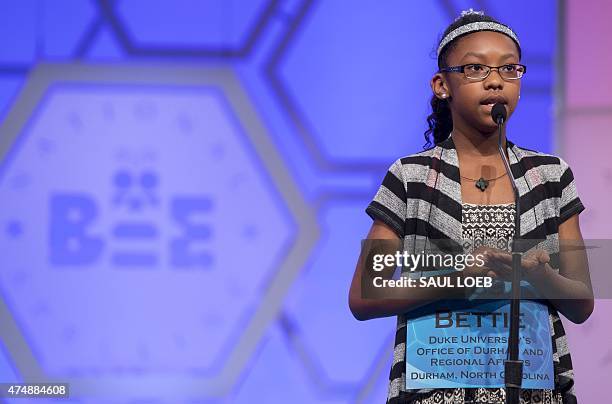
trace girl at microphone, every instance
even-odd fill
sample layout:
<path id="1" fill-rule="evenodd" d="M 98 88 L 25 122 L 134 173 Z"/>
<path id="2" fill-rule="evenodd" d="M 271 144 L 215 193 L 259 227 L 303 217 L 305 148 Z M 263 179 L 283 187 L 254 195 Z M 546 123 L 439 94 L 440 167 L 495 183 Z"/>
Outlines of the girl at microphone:
<path id="1" fill-rule="evenodd" d="M 560 255 L 559 240 L 582 240 L 578 214 L 585 209 L 577 193 L 572 171 L 565 161 L 559 157 L 519 147 L 506 138 L 505 125 L 502 134 L 502 144 L 514 178 L 509 178 L 498 150 L 498 126 L 491 116 L 492 105 L 502 103 L 510 120 L 520 99 L 521 80 L 528 70 L 521 62 L 521 49 L 518 37 L 509 27 L 482 13 L 469 10 L 454 21 L 444 32 L 438 47 L 438 70 L 431 80 L 432 95 L 431 102 L 432 111 L 427 120 L 429 128 L 425 133 L 428 149 L 399 159 L 391 166 L 373 200 L 365 211 L 375 220 L 366 238 L 402 241 L 445 239 L 457 242 L 466 251 L 487 251 L 485 266 L 468 268 L 472 274 L 491 276 L 499 280 L 510 280 L 511 258 L 509 253 L 514 232 L 514 195 L 511 181 L 515 181 L 520 193 L 521 239 L 545 240 L 522 258 L 522 276 L 547 302 L 545 315 L 549 320 L 554 372 L 554 389 L 522 389 L 520 403 L 576 403 L 570 354 L 559 312 L 574 323 L 583 323 L 593 311 L 592 290 L 584 251 Z M 505 403 L 504 387 L 460 387 L 417 389 L 407 389 L 406 350 L 412 342 L 407 334 L 414 311 L 444 298 L 439 291 L 414 291 L 415 295 L 405 295 L 401 298 L 366 299 L 362 291 L 366 254 L 362 252 L 350 288 L 349 307 L 358 320 L 397 315 L 397 327 L 387 403 Z"/>

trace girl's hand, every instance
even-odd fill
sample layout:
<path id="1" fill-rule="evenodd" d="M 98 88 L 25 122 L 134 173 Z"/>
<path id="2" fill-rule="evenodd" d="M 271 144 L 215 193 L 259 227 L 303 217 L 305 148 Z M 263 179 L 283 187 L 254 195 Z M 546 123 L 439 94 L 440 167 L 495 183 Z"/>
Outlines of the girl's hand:
<path id="1" fill-rule="evenodd" d="M 502 251 L 491 247 L 481 246 L 472 251 L 471 254 L 475 257 L 482 254 L 482 261 L 484 261 L 484 265 L 479 265 L 475 262 L 471 265 L 467 265 L 461 272 L 461 277 L 489 277 L 495 280 L 500 278 L 491 265 L 491 261 L 487 258 L 499 251 L 501 253 Z M 476 288 L 474 287 L 467 287 L 464 293 L 464 297 L 471 297 Z"/>
<path id="2" fill-rule="evenodd" d="M 550 257 L 547 251 L 539 249 L 533 251 L 522 257 L 521 264 L 521 278 L 526 280 L 533 285 L 535 283 L 544 279 L 548 274 L 547 265 L 550 261 Z M 497 250 L 488 254 L 488 266 L 497 274 L 499 279 L 506 281 L 512 281 L 512 255 L 506 251 Z"/>
<path id="3" fill-rule="evenodd" d="M 489 259 L 493 254 L 498 253 L 502 253 L 502 250 L 498 250 L 494 248 L 485 246 L 480 246 L 472 251 L 471 254 L 476 257 L 476 256 L 481 255 L 483 256 L 484 265 L 481 266 L 476 264 L 471 265 L 467 265 L 463 271 L 463 276 L 489 276 L 495 279 L 499 278 L 498 274 L 494 270 L 491 264 L 496 262 L 491 262 Z"/>

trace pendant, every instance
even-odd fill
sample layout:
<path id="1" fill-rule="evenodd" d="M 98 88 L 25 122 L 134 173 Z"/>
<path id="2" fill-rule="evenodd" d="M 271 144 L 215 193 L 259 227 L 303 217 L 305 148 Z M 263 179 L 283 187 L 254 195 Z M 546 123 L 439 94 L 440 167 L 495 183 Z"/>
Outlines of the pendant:
<path id="1" fill-rule="evenodd" d="M 475 184 L 475 186 L 481 190 L 483 193 L 487 187 L 489 183 L 489 181 L 485 180 L 482 176 Z"/>

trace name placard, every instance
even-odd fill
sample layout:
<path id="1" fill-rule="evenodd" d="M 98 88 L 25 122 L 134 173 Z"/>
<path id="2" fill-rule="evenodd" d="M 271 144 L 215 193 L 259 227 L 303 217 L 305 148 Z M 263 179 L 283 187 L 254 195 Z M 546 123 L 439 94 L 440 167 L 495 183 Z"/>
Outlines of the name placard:
<path id="1" fill-rule="evenodd" d="M 491 388 L 504 386 L 504 362 L 506 358 L 508 334 L 510 319 L 510 302 L 506 300 L 482 301 L 471 304 L 449 302 L 432 313 L 409 319 L 407 328 L 406 365 L 406 389 L 441 388 L 466 388 L 487 387 Z M 547 306 L 539 302 L 526 300 L 521 302 L 521 318 L 519 332 L 519 359 L 524 359 L 522 389 L 554 389 L 551 333 Z"/>

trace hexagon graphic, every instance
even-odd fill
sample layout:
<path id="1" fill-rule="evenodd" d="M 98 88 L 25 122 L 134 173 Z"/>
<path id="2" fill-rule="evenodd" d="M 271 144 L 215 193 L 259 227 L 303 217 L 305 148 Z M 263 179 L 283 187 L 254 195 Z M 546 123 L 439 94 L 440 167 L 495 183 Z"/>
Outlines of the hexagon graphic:
<path id="1" fill-rule="evenodd" d="M 140 0 L 130 0 L 116 3 L 106 0 L 101 0 L 100 4 L 113 29 L 124 47 L 131 54 L 155 56 L 240 57 L 247 55 L 255 45 L 276 9 L 276 1 L 263 1 L 235 2 L 234 6 L 228 6 L 228 1 L 208 1 L 204 3 L 191 0 L 170 1 L 164 0 L 152 3 Z"/>
<path id="2" fill-rule="evenodd" d="M 370 1 L 355 3 L 305 1 L 296 16 L 294 24 L 271 58 L 267 68 L 268 77 L 283 107 L 297 129 L 303 144 L 319 167 L 332 171 L 357 171 L 380 170 L 405 150 L 420 150 L 425 142 L 424 135 L 431 91 L 429 81 L 437 68 L 432 52 L 439 34 L 438 29 L 448 22 L 447 11 L 440 2 L 423 2 L 417 9 L 410 3 L 397 0 L 383 3 Z"/>
<path id="3" fill-rule="evenodd" d="M 225 395 L 235 382 L 318 236 L 315 217 L 294 187 L 257 116 L 231 70 L 60 65 L 42 65 L 37 68 L 3 126 L 3 162 L 0 173 L 0 194 L 4 208 L 0 214 L 0 248 L 3 252 L 0 279 L 6 305 L 15 320 L 11 327 L 4 327 L 0 333 L 24 379 L 62 379 L 71 383 L 71 396 L 204 398 Z"/>
<path id="4" fill-rule="evenodd" d="M 0 63 L 6 64 L 13 67 L 26 67 L 42 58 L 63 58 L 72 57 L 80 42 L 90 28 L 95 22 L 97 12 L 94 0 L 75 1 L 71 0 L 38 1 L 33 0 L 26 0 L 16 3 L 3 3 L 3 19 L 0 29 L 1 38 Z"/>
<path id="5" fill-rule="evenodd" d="M 395 330 L 396 319 L 391 317 L 362 322 L 355 320 L 349 309 L 347 302 L 347 291 L 352 279 L 354 266 L 360 251 L 361 240 L 367 235 L 371 220 L 363 211 L 368 202 L 358 200 L 351 203 L 330 203 L 320 210 L 320 223 L 322 227 L 322 237 L 303 276 L 293 285 L 289 298 L 285 301 L 286 313 L 294 325 L 295 332 L 308 353 L 318 377 L 320 387 L 333 386 L 336 390 L 357 391 L 366 384 L 372 370 L 373 365 L 381 355 L 381 350 L 386 350 L 390 345 L 387 336 Z"/>

